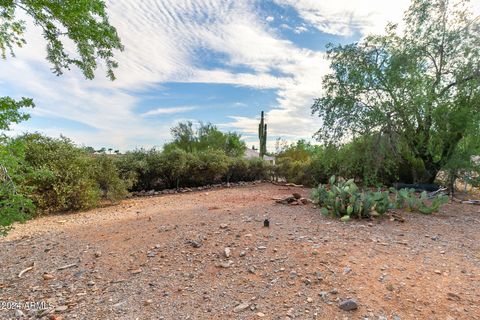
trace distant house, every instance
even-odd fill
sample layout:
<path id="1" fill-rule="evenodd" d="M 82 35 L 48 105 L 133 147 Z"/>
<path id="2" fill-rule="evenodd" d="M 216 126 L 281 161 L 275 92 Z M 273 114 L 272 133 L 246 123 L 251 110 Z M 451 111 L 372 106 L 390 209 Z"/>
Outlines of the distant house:
<path id="1" fill-rule="evenodd" d="M 248 159 L 255 158 L 260 158 L 260 154 L 257 150 L 253 149 L 247 148 L 244 155 L 244 158 Z M 275 165 L 275 157 L 267 156 L 269 155 L 264 155 L 263 160 L 268 162 L 273 165 Z"/>

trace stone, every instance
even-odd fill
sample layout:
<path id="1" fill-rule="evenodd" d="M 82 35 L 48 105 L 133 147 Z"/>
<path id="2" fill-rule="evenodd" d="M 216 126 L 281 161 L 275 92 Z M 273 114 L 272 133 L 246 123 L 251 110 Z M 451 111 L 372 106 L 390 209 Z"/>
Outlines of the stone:
<path id="1" fill-rule="evenodd" d="M 261 312 L 258 312 L 256 315 L 256 316 L 261 318 L 266 316 L 265 315 L 265 314 Z"/>
<path id="2" fill-rule="evenodd" d="M 226 224 L 220 224 L 220 228 L 223 229 L 225 229 L 229 226 Z"/>
<path id="3" fill-rule="evenodd" d="M 249 308 L 250 307 L 250 303 L 248 302 L 244 302 L 236 306 L 233 310 L 233 312 L 238 313 L 243 311 Z"/>
<path id="4" fill-rule="evenodd" d="M 219 263 L 218 266 L 222 268 L 229 268 L 231 266 L 232 262 L 233 261 L 223 261 Z"/>
<path id="5" fill-rule="evenodd" d="M 294 193 L 292 194 L 295 199 L 301 199 L 302 198 L 301 194 L 297 193 Z"/>
<path id="6" fill-rule="evenodd" d="M 199 242 L 194 240 L 190 240 L 188 241 L 193 248 L 199 248 L 203 245 Z"/>
<path id="7" fill-rule="evenodd" d="M 24 317 L 25 317 L 25 314 L 19 309 L 15 309 L 15 317 L 19 318 Z"/>
<path id="8" fill-rule="evenodd" d="M 46 280 L 51 280 L 55 278 L 52 274 L 44 273 L 43 275 L 43 279 Z"/>
<path id="9" fill-rule="evenodd" d="M 95 257 L 97 258 L 101 257 L 102 253 L 101 251 L 96 251 L 94 254 Z"/>
<path id="10" fill-rule="evenodd" d="M 224 248 L 224 255 L 226 258 L 230 258 L 231 254 L 231 249 L 229 247 L 225 247 L 227 248 Z"/>
<path id="11" fill-rule="evenodd" d="M 240 257 L 244 257 L 246 254 L 246 252 L 245 251 L 241 251 L 239 254 Z"/>
<path id="12" fill-rule="evenodd" d="M 264 246 L 260 246 L 256 248 L 259 250 L 266 250 L 266 247 Z"/>
<path id="13" fill-rule="evenodd" d="M 144 304 L 146 306 L 152 304 L 153 300 L 149 299 L 145 301 Z"/>
<path id="14" fill-rule="evenodd" d="M 443 273 L 439 270 L 434 270 L 434 273 L 441 275 Z"/>
<path id="15" fill-rule="evenodd" d="M 319 294 L 319 295 L 323 301 L 327 301 L 328 299 L 328 293 L 324 291 L 321 291 Z"/>
<path id="16" fill-rule="evenodd" d="M 156 253 L 151 251 L 147 253 L 147 257 L 150 257 L 151 258 L 156 256 Z"/>
<path id="17" fill-rule="evenodd" d="M 132 271 L 130 272 L 133 274 L 138 274 L 142 272 L 142 271 L 140 268 Z"/>
<path id="18" fill-rule="evenodd" d="M 358 304 L 356 300 L 354 299 L 348 299 L 343 301 L 342 301 L 339 306 L 339 308 L 345 311 L 350 311 L 354 310 L 358 308 Z"/>
<path id="19" fill-rule="evenodd" d="M 312 303 L 313 301 L 314 300 L 310 297 L 308 297 L 307 300 L 308 303 Z"/>
<path id="20" fill-rule="evenodd" d="M 68 306 L 64 305 L 62 306 L 58 306 L 60 307 L 55 308 L 55 312 L 63 312 L 67 310 L 68 310 Z"/>

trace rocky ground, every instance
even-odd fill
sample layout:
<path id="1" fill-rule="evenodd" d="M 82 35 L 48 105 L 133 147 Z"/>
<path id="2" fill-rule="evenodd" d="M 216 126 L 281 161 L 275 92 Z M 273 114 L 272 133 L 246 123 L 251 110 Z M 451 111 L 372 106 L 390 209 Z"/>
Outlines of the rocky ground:
<path id="1" fill-rule="evenodd" d="M 430 216 L 414 213 L 398 212 L 406 222 L 387 219 L 344 223 L 321 216 L 313 205 L 288 205 L 276 203 L 274 198 L 284 197 L 296 192 L 306 197 L 308 190 L 295 187 L 284 187 L 265 183 L 233 188 L 125 200 L 119 205 L 80 213 L 45 217 L 17 226 L 6 238 L 0 239 L 0 319 L 35 318 L 52 319 L 346 319 L 480 319 L 480 215 L 478 206 L 453 204 L 445 206 L 440 213 Z M 44 310 L 34 310 L 34 306 L 25 302 L 36 302 L 38 307 L 49 307 Z M 270 222 L 270 228 L 263 227 L 266 217 Z"/>

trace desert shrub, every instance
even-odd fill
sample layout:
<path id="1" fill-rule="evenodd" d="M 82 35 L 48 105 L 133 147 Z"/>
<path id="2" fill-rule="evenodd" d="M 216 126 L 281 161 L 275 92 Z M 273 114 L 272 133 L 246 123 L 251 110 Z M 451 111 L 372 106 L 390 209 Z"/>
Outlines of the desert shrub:
<path id="1" fill-rule="evenodd" d="M 14 143 L 21 143 L 24 147 L 24 158 L 22 168 L 23 180 L 19 184 L 20 192 L 31 199 L 37 208 L 37 214 L 62 211 L 80 210 L 95 207 L 102 197 L 112 201 L 118 201 L 126 195 L 126 183 L 119 178 L 114 162 L 106 156 L 97 156 L 89 154 L 82 148 L 77 147 L 68 139 L 64 137 L 58 138 L 52 138 L 36 134 L 29 134 L 13 139 Z"/>
<path id="2" fill-rule="evenodd" d="M 190 186 L 196 186 L 212 184 L 221 182 L 227 173 L 229 159 L 223 151 L 219 150 L 209 150 L 207 151 L 203 151 L 191 153 L 189 155 L 186 172 L 188 173 L 187 180 Z"/>
<path id="3" fill-rule="evenodd" d="M 249 162 L 247 159 L 239 157 L 234 157 L 229 159 L 227 173 L 226 171 L 225 180 L 228 182 L 249 181 L 249 172 L 248 174 L 249 166 Z"/>
<path id="4" fill-rule="evenodd" d="M 21 191 L 19 187 L 26 176 L 21 172 L 24 165 L 24 145 L 2 136 L 0 138 L 0 228 L 0 235 L 5 235 L 14 221 L 23 222 L 32 217 L 35 211 L 35 207 L 31 200 L 24 195 L 20 193 Z"/>
<path id="5" fill-rule="evenodd" d="M 94 160 L 93 165 L 93 177 L 101 191 L 101 197 L 112 202 L 117 202 L 125 197 L 128 193 L 127 189 L 132 186 L 133 180 L 125 179 L 120 178 L 113 156 L 103 154 L 101 155 L 92 156 Z"/>
<path id="6" fill-rule="evenodd" d="M 442 204 L 448 201 L 448 197 L 444 196 L 438 196 L 428 203 L 426 191 L 417 197 L 412 190 L 403 189 L 399 191 L 393 189 L 389 190 L 394 193 L 392 198 L 389 191 L 382 191 L 360 190 L 352 179 L 345 181 L 337 180 L 334 175 L 329 180 L 329 185 L 321 185 L 312 191 L 312 200 L 321 207 L 321 214 L 341 217 L 341 221 L 347 221 L 351 218 L 367 218 L 382 215 L 390 209 L 397 208 L 406 209 L 412 211 L 418 211 L 424 214 L 429 214 L 433 212 L 437 212 Z"/>
<path id="7" fill-rule="evenodd" d="M 271 164 L 267 162 L 260 158 L 251 158 L 247 160 L 248 164 L 247 178 L 246 181 L 250 181 L 266 179 L 270 179 L 270 178 L 273 174 L 273 168 Z"/>
<path id="8" fill-rule="evenodd" d="M 138 191 L 147 189 L 151 189 L 152 181 L 151 177 L 149 174 L 149 169 L 147 159 L 148 155 L 148 151 L 141 149 L 139 150 L 130 151 L 124 154 L 117 156 L 114 161 L 119 175 L 130 187 L 129 189 L 133 191 Z M 152 152 L 159 152 L 157 151 L 152 149 Z"/>
<path id="9" fill-rule="evenodd" d="M 155 176 L 159 177 L 159 181 L 163 181 L 163 187 L 172 188 L 177 188 L 182 185 L 183 187 L 187 182 L 187 177 L 189 163 L 190 163 L 194 160 L 188 153 L 181 149 L 177 148 L 173 148 L 163 152 L 156 163 L 149 163 L 149 168 L 151 168 L 151 173 Z"/>

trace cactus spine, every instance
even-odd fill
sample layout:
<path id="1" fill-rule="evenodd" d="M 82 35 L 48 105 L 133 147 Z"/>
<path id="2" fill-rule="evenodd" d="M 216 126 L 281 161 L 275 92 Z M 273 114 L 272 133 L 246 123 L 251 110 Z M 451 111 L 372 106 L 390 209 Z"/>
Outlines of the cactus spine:
<path id="1" fill-rule="evenodd" d="M 260 141 L 260 148 L 259 153 L 260 151 L 260 157 L 263 158 L 266 153 L 267 129 L 267 125 L 264 120 L 264 113 L 262 110 L 261 115 L 261 121 L 260 121 L 258 133 Z"/>

